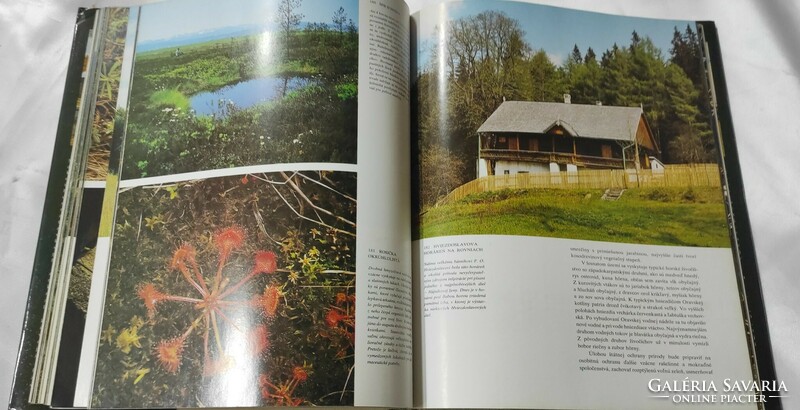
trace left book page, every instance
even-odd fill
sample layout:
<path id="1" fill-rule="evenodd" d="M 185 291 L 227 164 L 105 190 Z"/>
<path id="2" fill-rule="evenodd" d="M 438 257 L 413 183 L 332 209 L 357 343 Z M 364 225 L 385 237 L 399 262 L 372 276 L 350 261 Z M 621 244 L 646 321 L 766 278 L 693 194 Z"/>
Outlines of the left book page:
<path id="1" fill-rule="evenodd" d="M 122 62 L 101 67 L 100 77 L 119 74 L 119 91 L 108 164 L 99 230 L 91 264 L 91 284 L 72 405 L 103 408 L 226 407 L 285 405 L 348 405 L 411 406 L 410 249 L 408 183 L 408 167 L 408 54 L 395 51 L 408 48 L 408 11 L 403 1 L 313 0 L 231 1 L 223 7 L 186 1 L 169 1 L 128 9 Z M 396 348 L 376 354 L 376 340 Z"/>

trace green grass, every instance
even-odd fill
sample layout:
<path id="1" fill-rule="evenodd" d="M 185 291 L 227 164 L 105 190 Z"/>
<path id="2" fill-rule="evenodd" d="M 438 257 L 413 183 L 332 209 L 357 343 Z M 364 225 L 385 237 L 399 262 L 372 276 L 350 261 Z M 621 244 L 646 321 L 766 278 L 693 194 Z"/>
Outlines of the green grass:
<path id="1" fill-rule="evenodd" d="M 637 188 L 627 190 L 618 201 L 601 201 L 602 190 L 558 189 L 510 190 L 487 192 L 469 196 L 460 201 L 429 209 L 421 218 L 419 237 L 424 238 L 449 235 L 482 234 L 523 235 L 616 242 L 665 245 L 715 247 L 730 247 L 730 242 L 720 188 Z"/>
<path id="2" fill-rule="evenodd" d="M 189 98 L 179 91 L 172 89 L 168 89 L 166 90 L 159 90 L 150 95 L 149 102 L 152 108 L 158 109 L 166 107 L 179 108 L 187 112 L 191 104 Z"/>

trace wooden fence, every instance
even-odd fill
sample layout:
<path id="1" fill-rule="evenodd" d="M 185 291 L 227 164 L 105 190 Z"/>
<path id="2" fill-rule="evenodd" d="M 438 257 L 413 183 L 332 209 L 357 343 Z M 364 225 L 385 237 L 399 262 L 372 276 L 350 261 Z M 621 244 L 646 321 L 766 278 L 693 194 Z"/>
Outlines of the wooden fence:
<path id="1" fill-rule="evenodd" d="M 721 183 L 718 164 L 681 164 L 679 165 L 667 165 L 661 170 L 637 170 L 632 169 L 624 170 L 619 169 L 607 170 L 580 170 L 576 172 L 559 172 L 521 173 L 510 175 L 495 175 L 478 178 L 455 189 L 437 203 L 441 204 L 457 201 L 471 194 L 506 189 L 524 189 L 543 188 L 566 189 L 594 189 L 648 187 L 719 187 Z"/>

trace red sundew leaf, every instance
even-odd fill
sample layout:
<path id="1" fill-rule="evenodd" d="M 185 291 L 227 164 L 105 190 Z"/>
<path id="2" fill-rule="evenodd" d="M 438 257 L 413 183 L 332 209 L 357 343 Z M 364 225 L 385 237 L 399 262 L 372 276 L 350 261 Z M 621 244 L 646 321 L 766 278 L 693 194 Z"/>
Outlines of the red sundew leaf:
<path id="1" fill-rule="evenodd" d="M 308 373 L 303 367 L 297 366 L 293 368 L 293 378 L 299 382 L 297 383 L 302 383 L 308 379 Z"/>
<path id="2" fill-rule="evenodd" d="M 326 315 L 325 320 L 326 324 L 332 328 L 336 327 L 338 324 L 345 317 L 336 309 L 329 309 Z"/>
<path id="3" fill-rule="evenodd" d="M 220 252 L 221 255 L 228 255 L 232 250 L 241 246 L 244 240 L 244 232 L 239 226 L 232 226 L 219 231 L 215 236 L 214 240 L 216 246 Z"/>
<path id="4" fill-rule="evenodd" d="M 271 285 L 266 288 L 264 292 L 258 299 L 257 303 L 262 309 L 264 313 L 267 317 L 274 317 L 277 311 L 281 295 L 280 290 L 273 285 Z"/>
<path id="5" fill-rule="evenodd" d="M 259 273 L 270 274 L 274 273 L 277 269 L 277 260 L 276 256 L 273 252 L 269 251 L 259 251 L 255 253 L 254 260 L 255 264 L 253 270 L 253 271 Z"/>
<path id="6" fill-rule="evenodd" d="M 176 338 L 162 341 L 157 345 L 156 350 L 157 358 L 162 367 L 170 373 L 177 373 L 180 366 L 181 357 L 184 347 L 184 338 Z"/>
<path id="7" fill-rule="evenodd" d="M 170 269 L 179 270 L 186 270 L 186 262 L 191 262 L 189 263 L 195 262 L 196 250 L 192 245 L 188 244 L 183 244 L 174 251 L 173 257 L 170 263 Z"/>
<path id="8" fill-rule="evenodd" d="M 166 295 L 156 289 L 156 287 L 151 283 L 147 283 L 143 284 L 140 284 L 137 291 L 138 296 L 142 299 L 148 312 L 148 317 L 151 318 L 155 315 L 156 305 L 159 302 L 165 299 Z"/>

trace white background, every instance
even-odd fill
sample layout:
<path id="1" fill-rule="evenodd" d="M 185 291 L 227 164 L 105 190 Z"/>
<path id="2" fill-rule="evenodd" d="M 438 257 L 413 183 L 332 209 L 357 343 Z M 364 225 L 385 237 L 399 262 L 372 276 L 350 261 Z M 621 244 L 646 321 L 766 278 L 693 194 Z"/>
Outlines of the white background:
<path id="1" fill-rule="evenodd" d="M 785 408 L 800 408 L 800 354 L 797 350 L 800 331 L 800 5 L 792 0 L 672 0 L 668 2 L 656 0 L 540 0 L 540 3 L 634 16 L 694 20 L 715 20 L 719 32 L 734 123 L 770 324 L 778 376 L 785 381 L 793 397 L 785 401 Z M 68 60 L 76 8 L 82 5 L 121 5 L 121 1 L 59 0 L 0 0 L 0 282 L 0 398 L 9 391 L 35 248 Z M 428 1 L 407 0 L 413 11 Z"/>

